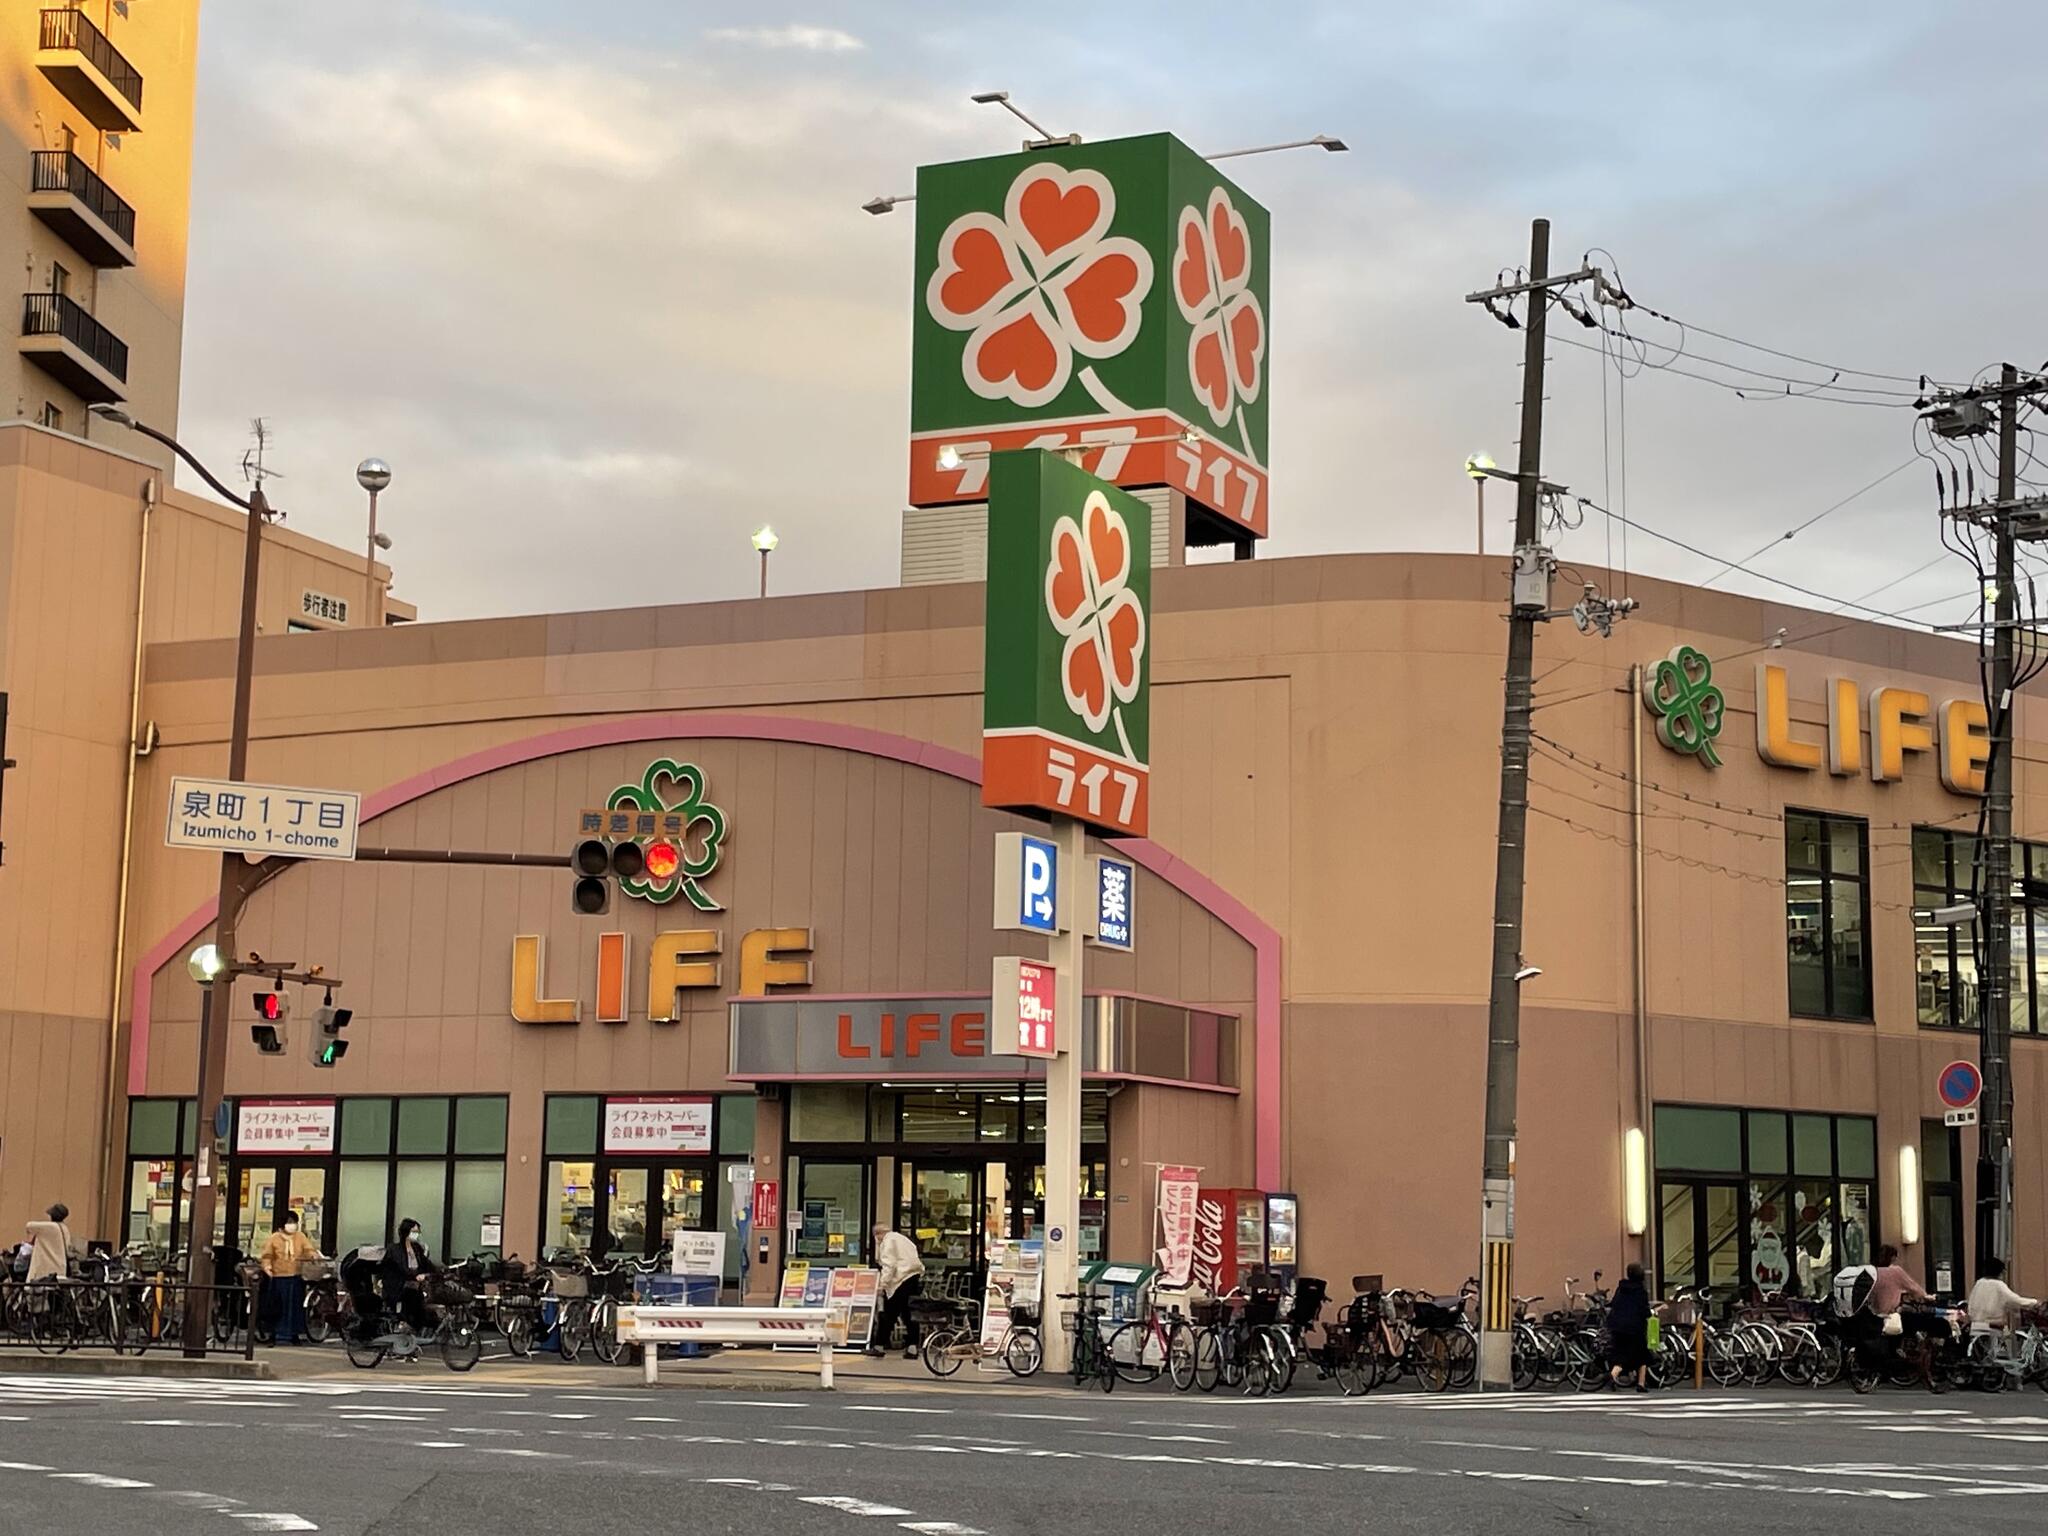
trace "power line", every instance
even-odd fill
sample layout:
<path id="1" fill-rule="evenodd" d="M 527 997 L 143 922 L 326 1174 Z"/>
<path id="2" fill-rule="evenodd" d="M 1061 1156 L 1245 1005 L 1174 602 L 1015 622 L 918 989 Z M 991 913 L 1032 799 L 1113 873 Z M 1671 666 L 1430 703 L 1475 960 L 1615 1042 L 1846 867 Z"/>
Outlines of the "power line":
<path id="1" fill-rule="evenodd" d="M 1742 386 L 1731 381 L 1677 366 L 1675 361 L 1659 362 L 1638 356 L 1639 366 L 1694 379 L 1729 391 L 1745 399 L 1779 400 L 1784 399 L 1811 400 L 1837 404 L 1887 409 L 1912 410 L 1916 408 L 1911 399 L 1888 400 L 1849 398 L 1839 393 L 1822 393 L 1828 386 L 1822 384 L 1815 392 L 1774 394 L 1759 396 L 1744 393 Z M 1596 353 L 1602 349 L 1557 333 L 1548 339 L 1552 342 Z M 1727 367 L 1736 366 L 1685 353 L 1700 362 Z M 1780 381 L 1789 383 L 1802 382 L 1812 385 L 1816 381 Z"/>
<path id="2" fill-rule="evenodd" d="M 1752 561 L 1775 548 L 1778 544 L 1789 541 L 1802 532 L 1913 466 L 1920 459 L 1917 453 L 1855 491 L 1810 516 L 1764 544 L 1745 558 Z M 1727 562 L 1699 583 L 1702 587 L 1709 586 L 1736 566 L 1738 562 Z"/>

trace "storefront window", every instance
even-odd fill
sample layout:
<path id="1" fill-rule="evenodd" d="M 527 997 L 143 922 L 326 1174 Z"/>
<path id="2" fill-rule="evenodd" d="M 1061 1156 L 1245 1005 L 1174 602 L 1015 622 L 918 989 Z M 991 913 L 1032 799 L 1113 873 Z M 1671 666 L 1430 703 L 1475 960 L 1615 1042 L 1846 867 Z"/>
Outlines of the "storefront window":
<path id="1" fill-rule="evenodd" d="M 716 1148 L 719 1156 L 744 1160 L 751 1156 L 755 1125 L 755 1096 L 750 1094 L 720 1095 L 716 1107 L 717 1125 Z"/>
<path id="2" fill-rule="evenodd" d="M 1938 1120 L 1922 1120 L 1921 1135 L 1921 1171 L 1923 1187 L 1923 1239 L 1926 1264 L 1925 1284 L 1938 1295 L 1952 1295 L 1962 1288 L 1964 1274 L 1962 1235 L 1963 1223 L 1959 1131 Z"/>
<path id="3" fill-rule="evenodd" d="M 1934 923 L 1934 910 L 1978 901 L 1977 839 L 1970 834 L 1922 826 L 1913 830 L 1914 901 L 1916 928 L 1916 1015 L 1922 1026 L 1975 1030 L 1981 1026 L 1976 925 Z M 2009 1001 L 2011 1027 L 2014 1032 L 2037 1033 L 2048 992 L 2048 902 L 2040 899 L 2048 887 L 2048 845 L 2017 843 L 2013 851 L 2011 966 Z"/>
<path id="4" fill-rule="evenodd" d="M 906 1142 L 969 1142 L 976 1138 L 978 1095 L 966 1090 L 946 1089 L 909 1090 L 903 1094 L 901 1139 Z"/>
<path id="5" fill-rule="evenodd" d="M 1865 1019 L 1870 1018 L 1869 957 L 1865 941 L 1868 925 L 1868 893 L 1865 873 L 1867 824 L 1860 819 L 1790 811 L 1786 813 L 1786 905 L 1789 967 L 1788 1010 L 1795 1016 Z"/>
<path id="6" fill-rule="evenodd" d="M 545 1154 L 571 1156 L 592 1154 L 598 1146 L 601 1100 L 595 1096 L 551 1096 L 546 1100 L 544 1138 Z"/>
<path id="7" fill-rule="evenodd" d="M 445 1154 L 448 1149 L 449 1127 L 449 1101 L 443 1098 L 408 1098 L 399 1101 L 397 1151 L 401 1154 Z"/>
<path id="8" fill-rule="evenodd" d="M 124 1213 L 124 1242 L 145 1244 L 163 1258 L 184 1245 L 190 1217 L 192 1165 L 192 1134 L 197 1122 L 193 1100 L 165 1099 L 133 1099 L 129 1103 L 127 1201 Z"/>
<path id="9" fill-rule="evenodd" d="M 339 1149 L 344 1157 L 351 1155 L 387 1156 L 391 1149 L 392 1125 L 392 1101 L 386 1098 L 351 1098 L 342 1100 Z"/>
<path id="10" fill-rule="evenodd" d="M 1654 1110 L 1660 1193 L 1658 1283 L 1664 1295 L 1686 1286 L 1739 1287 L 1819 1296 L 1840 1265 L 1867 1262 L 1877 1243 L 1876 1124 L 1870 1117 L 1788 1114 L 1782 1111 L 1660 1105 Z"/>
<path id="11" fill-rule="evenodd" d="M 501 1159 L 457 1161 L 454 1165 L 450 1209 L 450 1254 L 486 1251 L 483 1230 L 486 1217 L 503 1217 L 505 1165 Z"/>
<path id="12" fill-rule="evenodd" d="M 800 1084 L 791 1093 L 789 1120 L 791 1140 L 811 1142 L 860 1142 L 866 1139 L 866 1089 L 859 1084 Z"/>
<path id="13" fill-rule="evenodd" d="M 502 1155 L 506 1148 L 507 1132 L 507 1100 L 502 1097 L 468 1097 L 456 1100 L 456 1122 L 454 1152 L 459 1156 Z"/>
<path id="14" fill-rule="evenodd" d="M 410 1218 L 420 1222 L 419 1239 L 429 1254 L 445 1254 L 443 1213 L 445 1204 L 447 1164 L 437 1161 L 402 1161 L 397 1165 L 394 1218 L 398 1221 Z"/>
<path id="15" fill-rule="evenodd" d="M 545 1198 L 547 1203 L 542 1240 L 543 1250 L 566 1249 L 581 1253 L 592 1245 L 595 1219 L 595 1164 L 588 1161 L 551 1161 L 548 1165 Z"/>
<path id="16" fill-rule="evenodd" d="M 860 1263 L 868 1245 L 864 1228 L 865 1194 L 865 1167 L 863 1163 L 822 1161 L 805 1158 L 801 1163 L 798 1212 L 799 1224 L 796 1258 L 831 1259 L 844 1263 Z"/>
<path id="17" fill-rule="evenodd" d="M 335 1252 L 339 1256 L 360 1245 L 384 1245 L 389 1239 L 389 1188 L 390 1164 L 382 1160 L 354 1159 L 341 1163 Z"/>
<path id="18" fill-rule="evenodd" d="M 981 1103 L 980 1126 L 980 1139 L 984 1141 L 1012 1142 L 1018 1139 L 1019 1117 L 1019 1104 L 1015 1092 L 985 1096 Z"/>

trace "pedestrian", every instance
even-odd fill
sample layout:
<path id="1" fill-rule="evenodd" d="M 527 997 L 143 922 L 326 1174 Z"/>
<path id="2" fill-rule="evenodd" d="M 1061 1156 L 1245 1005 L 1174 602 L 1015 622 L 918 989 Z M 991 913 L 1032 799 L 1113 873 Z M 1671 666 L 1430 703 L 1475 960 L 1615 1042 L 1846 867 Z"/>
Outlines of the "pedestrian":
<path id="1" fill-rule="evenodd" d="M 68 1277 L 74 1245 L 67 1223 L 68 1207 L 60 1201 L 47 1208 L 47 1220 L 27 1222 L 25 1231 L 32 1250 L 26 1279 L 30 1282 L 49 1279 L 62 1279 Z"/>
<path id="2" fill-rule="evenodd" d="M 278 1345 L 296 1345 L 304 1339 L 304 1284 L 301 1274 L 301 1264 L 318 1256 L 317 1249 L 301 1231 L 298 1212 L 288 1209 L 283 1211 L 258 1260 L 265 1276 L 265 1310 L 275 1317 L 274 1339 Z"/>
<path id="3" fill-rule="evenodd" d="M 1980 1265 L 1980 1277 L 1969 1293 L 1966 1305 L 1972 1337 L 1995 1333 L 2002 1334 L 2017 1325 L 2021 1312 L 2039 1307 L 2043 1304 L 2037 1299 L 2019 1295 L 2004 1282 L 2005 1264 L 1997 1256 L 1987 1256 Z"/>
<path id="4" fill-rule="evenodd" d="M 918 1356 L 919 1331 L 911 1306 L 922 1290 L 923 1261 L 916 1244 L 909 1237 L 879 1222 L 873 1229 L 876 1262 L 879 1269 L 879 1289 L 884 1300 L 869 1347 L 869 1354 L 879 1356 L 884 1353 L 895 1323 L 900 1320 L 904 1329 L 905 1346 L 904 1359 L 914 1359 Z"/>
<path id="5" fill-rule="evenodd" d="M 400 1222 L 395 1241 L 384 1249 L 381 1274 L 386 1309 L 393 1309 L 419 1334 L 430 1332 L 433 1325 L 420 1287 L 426 1277 L 439 1270 L 417 1237 L 419 1222 L 407 1217 Z"/>
<path id="6" fill-rule="evenodd" d="M 1623 1384 L 1626 1371 L 1634 1371 L 1637 1391 L 1648 1391 L 1648 1324 L 1653 1310 L 1640 1263 L 1629 1263 L 1623 1280 L 1612 1296 L 1606 1318 L 1610 1342 L 1610 1382 L 1618 1388 Z"/>

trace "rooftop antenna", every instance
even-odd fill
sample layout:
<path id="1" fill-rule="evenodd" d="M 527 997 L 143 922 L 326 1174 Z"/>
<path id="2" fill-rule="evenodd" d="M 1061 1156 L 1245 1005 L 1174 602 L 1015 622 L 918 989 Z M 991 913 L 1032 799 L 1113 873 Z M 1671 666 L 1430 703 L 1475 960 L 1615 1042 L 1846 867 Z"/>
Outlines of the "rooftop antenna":
<path id="1" fill-rule="evenodd" d="M 243 455 L 241 466 L 245 481 L 259 485 L 267 479 L 285 478 L 281 472 L 268 469 L 265 464 L 266 449 L 272 434 L 265 418 L 257 417 L 251 419 L 251 434 L 255 442 Z"/>

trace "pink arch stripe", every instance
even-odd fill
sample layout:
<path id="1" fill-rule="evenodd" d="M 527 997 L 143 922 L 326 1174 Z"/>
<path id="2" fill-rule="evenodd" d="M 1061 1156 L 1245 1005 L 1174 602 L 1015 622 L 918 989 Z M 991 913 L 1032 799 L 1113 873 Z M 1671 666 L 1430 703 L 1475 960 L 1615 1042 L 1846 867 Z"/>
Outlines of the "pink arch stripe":
<path id="1" fill-rule="evenodd" d="M 783 716 L 730 713 L 672 713 L 595 722 L 496 746 L 430 769 L 365 797 L 360 816 L 365 823 L 428 794 L 507 767 L 592 748 L 678 738 L 759 740 L 825 747 L 910 764 L 978 785 L 982 766 L 975 756 L 890 733 Z M 1280 935 L 1225 889 L 1148 839 L 1117 840 L 1118 849 L 1202 907 L 1253 947 L 1255 958 L 1254 1060 L 1254 1147 L 1257 1184 L 1268 1191 L 1280 1189 Z M 212 924 L 217 913 L 217 897 L 196 908 L 138 960 L 133 974 L 128 1089 L 131 1098 L 145 1093 L 154 975 Z"/>

